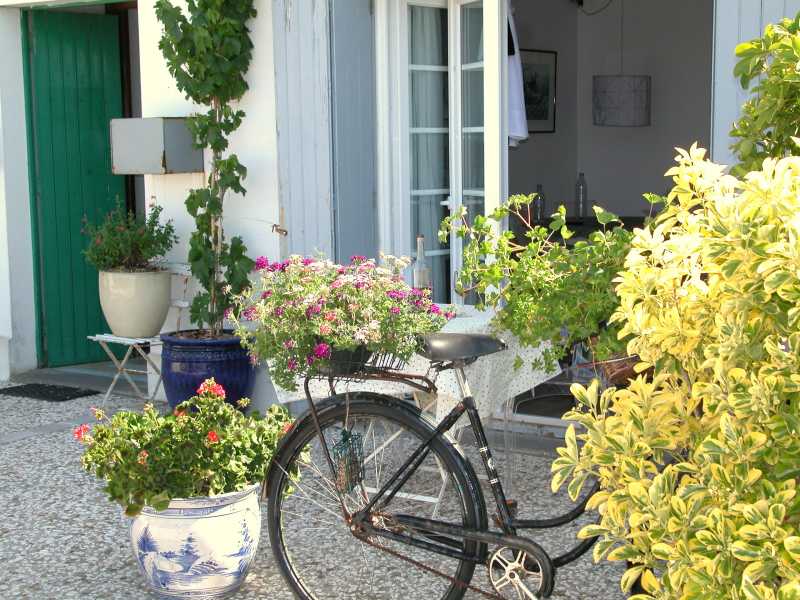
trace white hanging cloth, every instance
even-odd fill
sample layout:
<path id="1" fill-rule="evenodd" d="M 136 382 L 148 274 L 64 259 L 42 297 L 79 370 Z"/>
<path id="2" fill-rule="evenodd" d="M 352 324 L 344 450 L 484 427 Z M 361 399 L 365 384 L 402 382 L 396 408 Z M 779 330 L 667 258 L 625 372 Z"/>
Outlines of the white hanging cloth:
<path id="1" fill-rule="evenodd" d="M 509 40 L 508 72 L 508 120 L 509 146 L 516 147 L 519 143 L 529 138 L 525 106 L 522 69 L 522 65 L 511 0 L 506 0 L 508 8 Z"/>

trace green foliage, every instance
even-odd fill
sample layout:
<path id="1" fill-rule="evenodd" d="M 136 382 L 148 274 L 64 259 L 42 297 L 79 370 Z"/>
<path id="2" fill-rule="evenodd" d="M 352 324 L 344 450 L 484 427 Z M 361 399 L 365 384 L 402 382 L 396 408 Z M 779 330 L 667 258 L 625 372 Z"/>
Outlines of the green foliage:
<path id="1" fill-rule="evenodd" d="M 411 288 L 398 274 L 409 265 L 406 261 L 392 257 L 384 257 L 389 267 L 379 266 L 364 257 L 356 256 L 349 265 L 339 265 L 327 260 L 293 256 L 286 261 L 269 264 L 263 257 L 259 259 L 260 284 L 239 297 L 232 318 L 243 344 L 257 359 L 268 362 L 272 381 L 285 389 L 296 390 L 298 378 L 330 368 L 330 360 L 337 352 L 360 348 L 408 359 L 418 350 L 418 335 L 440 330 L 453 313 L 443 311 L 430 300 L 430 291 Z M 246 321 L 256 321 L 255 330 Z"/>
<path id="2" fill-rule="evenodd" d="M 752 97 L 744 104 L 741 117 L 733 126 L 731 136 L 739 139 L 731 146 L 741 163 L 734 168 L 734 174 L 741 175 L 752 170 L 759 170 L 764 159 L 768 157 L 779 158 L 796 153 L 797 139 L 800 133 L 800 48 L 800 14 L 793 19 L 785 18 L 780 23 L 767 25 L 763 36 L 736 46 L 736 55 L 739 59 L 734 71 L 744 89 L 748 89 L 753 81 Z"/>
<path id="3" fill-rule="evenodd" d="M 620 304 L 611 284 L 622 266 L 632 234 L 624 229 L 616 216 L 598 207 L 594 210 L 600 229 L 589 234 L 588 239 L 567 244 L 573 233 L 566 226 L 566 213 L 563 206 L 554 214 L 548 227 L 532 225 L 528 206 L 536 197 L 532 195 L 514 195 L 489 216 L 476 216 L 470 225 L 463 209 L 444 220 L 439 237 L 445 242 L 452 228 L 464 242 L 463 266 L 455 288 L 462 294 L 475 290 L 482 299 L 480 306 L 489 306 L 498 310 L 494 321 L 498 328 L 512 332 L 526 345 L 550 344 L 533 365 L 538 368 L 552 368 L 576 342 L 591 340 L 597 357 L 606 358 L 624 349 L 624 344 L 617 339 L 618 328 L 605 323 Z M 501 221 L 512 214 L 526 226 L 527 244 L 523 246 L 515 242 L 512 231 L 500 231 Z"/>
<path id="4" fill-rule="evenodd" d="M 704 160 L 705 150 L 694 148 L 677 156 L 678 165 L 668 172 L 675 184 L 665 209 L 647 229 L 637 231 L 617 285 L 620 307 L 614 318 L 629 339 L 628 350 L 656 369 L 652 382 L 639 376 L 628 389 L 599 392 L 597 386 L 572 386 L 579 407 L 564 416 L 586 428 L 579 435 L 571 426 L 553 468 L 553 489 L 567 483 L 574 499 L 589 476 L 599 478 L 601 489 L 588 504 L 600 512 L 601 522 L 583 529 L 582 537 L 599 536 L 594 557 L 631 562 L 623 589 L 640 575 L 646 592 L 639 600 L 787 600 L 800 594 L 800 500 L 796 491 L 800 467 L 800 180 L 800 158 L 771 159 L 741 180 L 724 173 L 724 167 Z"/>
<path id="5" fill-rule="evenodd" d="M 240 126 L 245 114 L 231 106 L 249 89 L 245 77 L 251 61 L 253 48 L 247 22 L 256 15 L 252 0 L 192 0 L 187 4 L 188 15 L 167 0 L 157 0 L 156 13 L 164 28 L 159 46 L 179 89 L 196 104 L 209 107 L 207 112 L 191 116 L 189 123 L 196 146 L 211 150 L 211 168 L 205 188 L 191 190 L 186 201 L 187 210 L 195 220 L 195 229 L 190 238 L 189 261 L 193 275 L 204 289 L 194 297 L 190 310 L 191 320 L 201 327 L 207 323 L 215 335 L 220 335 L 225 312 L 231 305 L 233 294 L 238 294 L 249 285 L 248 274 L 255 264 L 246 254 L 246 248 L 239 236 L 227 241 L 223 229 L 223 205 L 227 192 L 246 194 L 242 182 L 247 172 L 235 154 L 223 156 L 228 147 L 228 137 Z"/>
<path id="6" fill-rule="evenodd" d="M 171 220 L 164 225 L 158 223 L 163 208 L 157 205 L 152 208 L 146 220 L 140 220 L 131 212 L 127 212 L 118 200 L 115 209 L 108 213 L 101 224 L 95 225 L 84 221 L 83 233 L 89 238 L 89 245 L 82 251 L 88 263 L 100 271 L 118 270 L 127 271 L 138 271 L 151 270 L 156 268 L 152 263 L 153 259 L 163 256 L 178 240 Z"/>
<path id="7" fill-rule="evenodd" d="M 241 490 L 264 479 L 280 438 L 292 420 L 283 407 L 271 406 L 263 419 L 258 415 L 246 416 L 224 400 L 224 390 L 210 379 L 200 389 L 197 396 L 179 405 L 173 414 L 162 416 L 149 404 L 141 413 L 121 411 L 108 418 L 100 410 L 94 409 L 99 423 L 90 428 L 87 424 L 76 428 L 75 435 L 86 447 L 81 461 L 84 468 L 106 482 L 106 489 L 109 499 L 124 506 L 129 516 L 136 516 L 146 505 L 160 511 L 166 508 L 172 498 L 218 495 Z"/>

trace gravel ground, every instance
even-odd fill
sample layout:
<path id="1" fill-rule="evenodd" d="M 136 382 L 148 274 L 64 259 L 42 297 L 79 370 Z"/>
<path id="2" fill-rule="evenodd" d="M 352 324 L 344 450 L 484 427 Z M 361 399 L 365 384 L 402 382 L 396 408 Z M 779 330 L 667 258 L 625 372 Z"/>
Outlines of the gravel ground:
<path id="1" fill-rule="evenodd" d="M 71 428 L 78 423 L 90 421 L 89 406 L 100 405 L 101 395 L 60 403 L 54 403 L 3 396 L 0 383 L 0 404 L 3 426 L 0 436 L 0 506 L 4 512 L 0 524 L 0 597 L 16 600 L 82 599 L 119 600 L 156 598 L 146 588 L 133 558 L 127 531 L 127 523 L 118 507 L 105 500 L 101 485 L 82 471 L 79 462 L 81 447 L 72 439 Z M 549 491 L 549 465 L 553 453 L 540 451 L 517 458 L 514 493 L 509 494 L 520 502 L 520 517 L 549 516 L 569 509 L 570 502 L 562 496 L 552 496 Z M 589 555 L 558 571 L 553 597 L 559 600 L 622 599 L 618 584 L 622 569 L 616 565 L 594 565 Z M 234 598 L 243 600 L 288 600 L 293 597 L 277 570 L 268 546 L 265 520 L 258 556 L 247 582 Z M 554 554 L 570 545 L 580 524 L 536 535 L 534 539 Z M 114 396 L 106 409 L 141 408 L 142 402 Z M 485 569 L 478 567 L 473 584 L 486 587 Z M 470 600 L 483 597 L 470 591 L 467 596 Z M 413 568 L 405 575 L 413 578 Z"/>

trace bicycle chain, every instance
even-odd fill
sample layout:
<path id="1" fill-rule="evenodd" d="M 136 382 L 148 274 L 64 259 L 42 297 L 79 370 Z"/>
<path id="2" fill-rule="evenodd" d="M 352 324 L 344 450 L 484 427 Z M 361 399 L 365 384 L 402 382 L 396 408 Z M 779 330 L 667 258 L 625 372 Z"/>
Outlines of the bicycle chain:
<path id="1" fill-rule="evenodd" d="M 366 537 L 356 535 L 357 538 L 376 548 L 407 562 L 421 569 L 451 581 L 456 585 L 465 589 L 471 590 L 493 600 L 507 600 L 496 593 L 488 592 L 478 587 L 471 584 L 462 582 L 452 576 L 442 572 L 421 562 L 406 556 L 392 549 L 377 544 Z"/>

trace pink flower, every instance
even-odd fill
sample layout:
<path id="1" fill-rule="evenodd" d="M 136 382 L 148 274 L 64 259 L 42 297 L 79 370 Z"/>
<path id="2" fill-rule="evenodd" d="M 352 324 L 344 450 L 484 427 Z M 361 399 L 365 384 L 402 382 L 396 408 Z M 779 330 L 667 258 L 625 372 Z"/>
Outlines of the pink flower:
<path id="1" fill-rule="evenodd" d="M 332 289 L 336 289 L 342 287 L 345 283 L 343 279 L 337 278 L 330 284 L 330 288 Z"/>
<path id="2" fill-rule="evenodd" d="M 255 262 L 255 270 L 263 270 L 269 268 L 269 262 L 266 256 L 258 256 Z"/>
<path id="3" fill-rule="evenodd" d="M 390 312 L 393 314 L 400 314 L 401 310 L 399 307 L 395 306 L 394 306 L 390 308 Z"/>
<path id="4" fill-rule="evenodd" d="M 454 311 L 448 311 L 444 313 L 445 318 L 449 320 L 455 318 L 456 314 Z"/>
<path id="5" fill-rule="evenodd" d="M 261 293 L 261 299 L 266 299 L 270 297 L 273 293 L 271 290 L 268 290 Z"/>
<path id="6" fill-rule="evenodd" d="M 217 433 L 213 430 L 210 430 L 207 435 L 206 438 L 209 444 L 214 444 L 219 442 L 219 437 Z"/>
<path id="7" fill-rule="evenodd" d="M 429 308 L 429 313 L 437 315 L 441 313 L 441 310 L 439 306 L 435 304 L 431 304 Z"/>
<path id="8" fill-rule="evenodd" d="M 232 309 L 229 307 L 225 309 L 223 314 L 225 319 L 230 319 L 233 313 Z"/>
<path id="9" fill-rule="evenodd" d="M 400 290 L 389 290 L 386 295 L 391 299 L 396 300 L 401 300 L 405 298 L 406 297 L 406 293 L 404 291 Z"/>
<path id="10" fill-rule="evenodd" d="M 321 301 L 317 303 L 310 306 L 306 309 L 306 317 L 311 318 L 315 315 L 320 313 L 322 309 Z"/>
<path id="11" fill-rule="evenodd" d="M 274 316 L 279 317 L 283 315 L 284 313 L 284 309 L 281 307 L 277 307 L 273 312 Z"/>
<path id="12" fill-rule="evenodd" d="M 197 395 L 212 395 L 220 398 L 221 399 L 225 399 L 226 393 L 222 385 L 215 382 L 214 378 L 209 378 L 202 383 L 197 390 Z"/>
<path id="13" fill-rule="evenodd" d="M 366 262 L 367 258 L 366 256 L 360 255 L 354 255 L 350 257 L 350 260 L 351 264 L 355 264 L 359 263 Z"/>
<path id="14" fill-rule="evenodd" d="M 319 330 L 320 335 L 327 335 L 331 334 L 332 330 L 331 326 L 326 323 L 324 323 L 320 325 Z"/>
<path id="15" fill-rule="evenodd" d="M 255 305 L 251 305 L 244 309 L 242 313 L 242 318 L 245 320 L 250 321 L 254 320 L 257 316 L 257 309 Z"/>
<path id="16" fill-rule="evenodd" d="M 90 426 L 87 424 L 81 424 L 73 429 L 73 436 L 77 441 L 82 442 L 84 441 L 85 437 L 89 434 L 90 430 Z"/>
<path id="17" fill-rule="evenodd" d="M 323 317 L 326 321 L 331 322 L 337 321 L 337 316 L 335 312 L 333 311 L 326 311 Z"/>
<path id="18" fill-rule="evenodd" d="M 315 259 L 308 257 L 304 258 L 301 261 L 304 266 L 307 266 L 315 262 Z"/>
<path id="19" fill-rule="evenodd" d="M 293 357 L 288 359 L 287 364 L 287 368 L 289 371 L 293 371 L 297 369 L 298 365 L 298 362 L 296 358 Z"/>
<path id="20" fill-rule="evenodd" d="M 137 460 L 137 462 L 141 465 L 146 465 L 149 454 L 146 450 L 142 450 L 138 455 Z"/>
<path id="21" fill-rule="evenodd" d="M 291 340 L 285 340 L 283 343 L 284 348 L 287 349 L 291 349 L 295 347 L 296 346 L 296 342 L 295 341 L 290 339 Z"/>
<path id="22" fill-rule="evenodd" d="M 322 342 L 315 345 L 313 353 L 315 358 L 320 359 L 325 359 L 330 357 L 331 353 L 331 348 L 329 344 Z"/>

